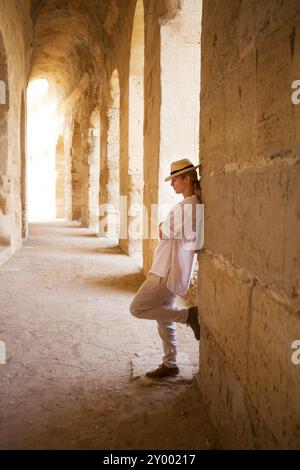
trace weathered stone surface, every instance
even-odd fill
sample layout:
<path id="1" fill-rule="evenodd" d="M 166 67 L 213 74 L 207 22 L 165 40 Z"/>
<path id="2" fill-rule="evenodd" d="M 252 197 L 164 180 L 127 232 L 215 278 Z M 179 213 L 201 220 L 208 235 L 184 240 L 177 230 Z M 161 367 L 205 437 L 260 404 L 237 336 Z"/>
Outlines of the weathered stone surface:
<path id="1" fill-rule="evenodd" d="M 267 35 L 274 31 L 278 30 L 279 27 L 284 24 L 289 24 L 291 25 L 296 24 L 295 19 L 300 11 L 300 6 L 298 0 L 285 0 L 283 3 L 279 0 L 273 1 L 260 2 L 257 6 L 256 27 L 259 34 L 259 38 L 263 41 Z"/>
<path id="2" fill-rule="evenodd" d="M 230 428 L 230 437 L 224 441 L 225 447 L 240 446 L 254 448 L 277 448 L 298 448 L 300 441 L 299 425 L 300 413 L 298 394 L 298 366 L 292 363 L 291 357 L 294 350 L 291 346 L 294 340 L 300 337 L 300 319 L 270 297 L 268 290 L 258 285 L 249 291 L 248 314 L 244 320 L 247 327 L 243 329 L 243 324 L 237 321 L 238 315 L 234 311 L 231 318 L 227 311 L 228 295 L 224 294 L 221 301 L 218 292 L 219 285 L 224 293 L 224 281 L 220 281 L 218 273 L 209 271 L 209 264 L 202 261 L 202 268 L 208 273 L 203 276 L 200 269 L 200 300 L 208 289 L 211 306 L 204 303 L 202 313 L 200 355 L 200 387 L 205 393 L 215 421 L 222 428 Z M 232 346 L 236 353 L 240 352 L 242 360 L 240 364 L 232 356 Z M 235 336 L 244 342 L 244 347 L 236 347 L 234 340 Z M 241 298 L 233 288 L 231 292 L 235 302 Z M 206 275 L 209 280 L 215 279 L 211 288 L 205 281 Z M 215 304 L 219 301 L 222 311 L 222 319 Z M 245 374 L 241 377 L 243 370 Z"/>
<path id="3" fill-rule="evenodd" d="M 203 101 L 214 92 L 217 88 L 239 63 L 238 34 L 238 15 L 241 3 L 239 0 L 234 0 L 230 2 L 230 6 L 225 0 L 210 2 L 203 2 L 203 19 L 202 24 L 205 32 L 202 36 L 202 61 L 201 66 L 202 70 L 201 81 L 201 96 Z M 251 13 L 252 2 L 248 2 L 250 15 Z"/>
<path id="4" fill-rule="evenodd" d="M 23 228 L 20 222 L 21 202 L 24 198 L 25 187 L 24 182 L 25 174 L 21 172 L 23 147 L 21 142 L 24 137 L 24 95 L 28 81 L 31 51 L 30 46 L 32 38 L 32 25 L 30 17 L 30 2 L 26 0 L 20 0 L 17 4 L 8 0 L 2 0 L 0 6 L 0 80 L 4 77 L 6 88 L 6 103 L 0 106 L 0 186 L 1 198 L 3 202 L 2 209 L 5 215 L 1 216 L 0 231 L 0 239 L 11 245 L 10 254 L 14 253 L 21 245 Z M 23 113 L 20 107 L 23 102 Z M 22 185 L 18 181 L 22 179 Z"/>
<path id="5" fill-rule="evenodd" d="M 197 380 L 205 401 L 210 411 L 210 416 L 218 432 L 222 447 L 226 449 L 274 449 L 278 448 L 279 444 L 259 412 L 254 406 L 250 399 L 246 389 L 242 384 L 233 367 L 227 360 L 223 351 L 215 340 L 213 335 L 203 323 L 202 330 L 202 336 L 200 344 L 200 368 Z"/>
<path id="6" fill-rule="evenodd" d="M 244 447 L 299 448 L 299 402 L 296 398 L 300 383 L 296 368 L 290 362 L 292 335 L 299 336 L 299 321 L 300 197 L 299 191 L 300 107 L 291 103 L 291 83 L 300 77 L 299 43 L 300 17 L 300 4 L 296 1 L 280 2 L 276 0 L 258 3 L 254 1 L 204 2 L 202 25 L 201 133 L 202 196 L 205 207 L 205 254 L 200 254 L 199 289 L 204 331 L 201 342 L 200 384 L 211 410 L 215 426 L 219 427 L 229 447 L 233 442 Z"/>
<path id="7" fill-rule="evenodd" d="M 249 298 L 251 290 L 251 280 L 244 279 L 233 270 L 230 264 L 213 257 L 207 254 L 202 254 L 200 260 L 198 274 L 199 292 L 200 319 L 207 327 L 213 336 L 220 349 L 225 355 L 239 379 L 246 385 L 247 381 L 247 359 L 248 339 L 249 317 Z"/>
<path id="8" fill-rule="evenodd" d="M 268 291 L 260 286 L 256 286 L 252 294 L 250 329 L 249 334 L 249 394 L 252 401 L 282 447 L 289 448 L 300 448 L 300 411 L 299 388 L 299 365 L 293 364 L 292 359 L 293 348 L 292 343 L 300 338 L 300 321 L 299 314 L 293 314 L 269 296 Z"/>
<path id="9" fill-rule="evenodd" d="M 258 41 L 256 52 L 257 69 L 256 80 L 256 94 L 257 142 L 257 156 L 260 160 L 270 158 L 274 160 L 294 155 L 297 142 L 295 138 L 296 123 L 294 119 L 294 107 L 291 101 L 291 81 L 293 81 L 293 74 L 298 77 L 300 74 L 300 67 L 294 64 L 294 52 L 291 51 L 291 44 L 294 26 L 300 23 L 300 10 L 297 16 L 296 14 L 292 22 L 288 22 L 262 40 Z"/>
<path id="10" fill-rule="evenodd" d="M 298 262 L 300 254 L 300 220 L 298 212 L 300 197 L 299 191 L 300 163 L 293 165 L 276 165 L 266 166 L 256 171 L 252 169 L 238 173 L 234 171 L 225 173 L 218 173 L 205 179 L 205 245 L 206 249 L 221 255 L 236 265 L 244 268 L 274 289 L 278 289 L 290 296 L 299 296 L 299 269 Z M 218 230 L 214 227 L 218 220 Z M 289 253 L 287 258 L 283 253 Z"/>
<path id="11" fill-rule="evenodd" d="M 205 105 L 205 113 L 203 113 L 201 138 L 202 138 L 201 160 L 203 169 L 202 175 L 210 174 L 213 171 L 222 171 L 225 165 L 242 165 L 253 161 L 256 157 L 256 104 L 255 100 L 256 86 L 255 67 L 256 69 L 256 58 L 253 50 L 237 66 L 234 73 L 226 80 L 223 87 L 218 87 L 208 101 L 203 98 Z"/>

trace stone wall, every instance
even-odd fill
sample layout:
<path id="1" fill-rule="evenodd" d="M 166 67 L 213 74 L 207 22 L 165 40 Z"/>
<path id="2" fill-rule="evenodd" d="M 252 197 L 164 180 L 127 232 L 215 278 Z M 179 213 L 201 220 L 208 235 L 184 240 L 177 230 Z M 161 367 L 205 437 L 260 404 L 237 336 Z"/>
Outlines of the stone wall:
<path id="1" fill-rule="evenodd" d="M 27 220 L 24 211 L 26 203 L 25 164 L 24 160 L 25 148 L 25 96 L 29 72 L 31 51 L 30 46 L 32 35 L 32 27 L 30 15 L 30 2 L 26 0 L 20 0 L 17 4 L 8 0 L 2 0 L 0 4 L 0 141 L 0 263 L 4 261 L 22 245 L 22 236 L 26 236 L 27 230 Z"/>
<path id="2" fill-rule="evenodd" d="M 299 448 L 300 444 L 300 366 L 292 363 L 292 342 L 300 337 L 299 299 L 300 213 L 300 133 L 300 105 L 296 106 L 291 103 L 291 83 L 300 78 L 300 5 L 298 1 L 207 1 L 203 2 L 202 37 L 201 116 L 201 150 L 203 201 L 205 205 L 205 252 L 199 256 L 199 292 L 202 334 L 201 338 L 199 383 L 214 423 L 225 447 L 254 448 Z"/>

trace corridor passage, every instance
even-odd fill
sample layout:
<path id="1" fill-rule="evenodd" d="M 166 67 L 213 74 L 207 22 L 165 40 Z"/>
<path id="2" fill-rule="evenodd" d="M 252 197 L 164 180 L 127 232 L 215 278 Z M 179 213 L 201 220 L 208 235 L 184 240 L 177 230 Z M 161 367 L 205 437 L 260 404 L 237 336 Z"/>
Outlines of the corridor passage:
<path id="1" fill-rule="evenodd" d="M 129 304 L 143 277 L 133 259 L 121 253 L 119 248 L 106 238 L 97 238 L 91 230 L 81 228 L 78 222 L 58 222 L 31 225 L 29 236 L 22 249 L 0 268 L 1 323 L 0 338 L 6 345 L 6 365 L 0 365 L 0 441 L 1 449 L 93 449 L 146 449 L 181 448 L 208 449 L 216 445 L 212 431 L 195 380 L 190 379 L 198 366 L 198 344 L 193 339 L 192 332 L 183 325 L 178 325 L 178 339 L 184 373 L 178 378 L 156 382 L 143 377 L 142 370 L 157 365 L 161 355 L 161 346 L 154 322 L 139 321 L 129 314 Z"/>

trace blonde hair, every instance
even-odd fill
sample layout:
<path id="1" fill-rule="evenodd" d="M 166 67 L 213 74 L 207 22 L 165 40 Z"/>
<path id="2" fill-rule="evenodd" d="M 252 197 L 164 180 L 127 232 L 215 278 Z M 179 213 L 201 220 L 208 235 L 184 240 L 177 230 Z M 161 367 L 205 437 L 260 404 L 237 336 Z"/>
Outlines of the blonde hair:
<path id="1" fill-rule="evenodd" d="M 201 199 L 201 194 L 200 179 L 198 179 L 197 171 L 195 170 L 190 170 L 192 171 L 179 175 L 183 178 L 187 176 L 189 176 L 194 189 L 194 192 L 198 199 L 199 199 L 200 203 L 202 202 Z"/>

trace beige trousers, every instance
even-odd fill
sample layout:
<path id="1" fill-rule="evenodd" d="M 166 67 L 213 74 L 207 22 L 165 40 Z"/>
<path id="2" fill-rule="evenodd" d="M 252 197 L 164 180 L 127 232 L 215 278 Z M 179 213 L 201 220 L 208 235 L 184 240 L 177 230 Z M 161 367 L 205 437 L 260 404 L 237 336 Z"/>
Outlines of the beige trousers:
<path id="1" fill-rule="evenodd" d="M 176 359 L 177 353 L 176 330 L 176 322 L 182 323 L 186 323 L 188 316 L 188 308 L 179 309 L 175 305 L 175 297 L 177 296 L 166 287 L 167 279 L 150 272 L 147 278 L 139 289 L 130 306 L 130 311 L 133 316 L 140 319 L 157 320 L 158 332 L 162 340 L 164 353 L 162 361 L 166 367 L 176 367 L 177 363 Z"/>

